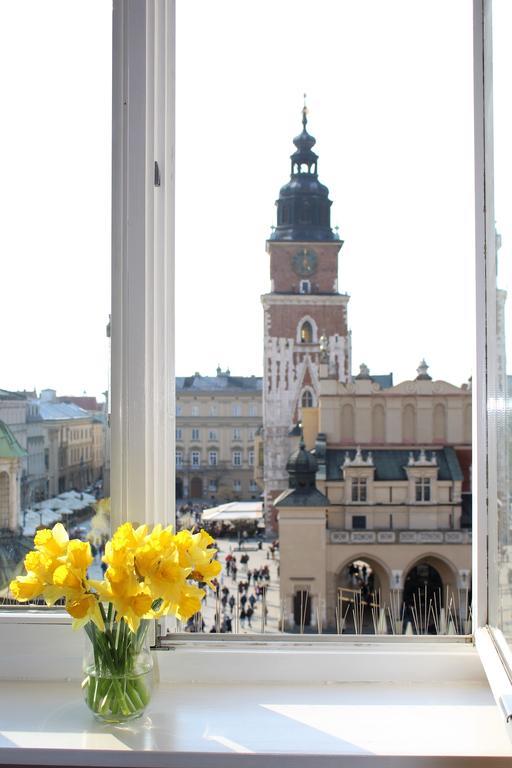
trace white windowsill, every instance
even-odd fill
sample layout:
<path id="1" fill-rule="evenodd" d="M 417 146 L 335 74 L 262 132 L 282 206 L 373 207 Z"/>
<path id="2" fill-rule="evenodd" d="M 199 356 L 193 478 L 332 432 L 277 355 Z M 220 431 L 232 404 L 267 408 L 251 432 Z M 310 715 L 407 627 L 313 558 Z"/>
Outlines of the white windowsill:
<path id="1" fill-rule="evenodd" d="M 121 728 L 96 723 L 82 702 L 79 683 L 1 683 L 0 723 L 0 763 L 14 765 L 152 766 L 226 768 L 233 766 L 280 768 L 290 766 L 385 766 L 474 765 L 475 757 L 485 758 L 485 764 L 510 764 L 512 753 L 500 715 L 487 686 L 481 682 L 393 684 L 385 683 L 351 683 L 328 685 L 193 685 L 158 684 L 146 716 Z"/>
<path id="2" fill-rule="evenodd" d="M 407 638 L 406 642 L 389 637 L 314 643 L 300 637 L 290 645 L 280 642 L 219 642 L 213 638 L 191 645 L 176 643 L 170 650 L 154 652 L 158 680 L 148 713 L 140 720 L 121 728 L 97 724 L 82 702 L 79 680 L 83 640 L 80 633 L 72 633 L 66 615 L 41 616 L 27 614 L 0 616 L 0 764 L 18 765 L 135 766 L 178 768 L 226 768 L 236 765 L 258 768 L 375 766 L 463 766 L 485 756 L 485 765 L 508 765 L 512 760 L 512 751 L 503 714 L 496 705 L 475 646 L 460 640 L 426 642 L 421 638 Z"/>

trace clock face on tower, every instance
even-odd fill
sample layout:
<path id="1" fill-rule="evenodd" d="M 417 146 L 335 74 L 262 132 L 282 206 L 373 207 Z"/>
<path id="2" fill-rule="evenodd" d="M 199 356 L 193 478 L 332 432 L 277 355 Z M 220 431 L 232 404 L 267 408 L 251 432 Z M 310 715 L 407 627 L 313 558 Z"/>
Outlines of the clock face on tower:
<path id="1" fill-rule="evenodd" d="M 300 276 L 307 276 L 311 275 L 316 271 L 317 265 L 317 256 L 314 251 L 303 248 L 296 253 L 292 258 L 292 266 L 294 271 Z"/>

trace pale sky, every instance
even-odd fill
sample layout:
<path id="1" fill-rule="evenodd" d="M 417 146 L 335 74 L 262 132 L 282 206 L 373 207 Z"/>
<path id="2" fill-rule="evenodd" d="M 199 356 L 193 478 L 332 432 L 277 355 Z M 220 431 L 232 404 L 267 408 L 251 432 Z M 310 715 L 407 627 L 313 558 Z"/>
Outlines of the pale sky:
<path id="1" fill-rule="evenodd" d="M 432 376 L 460 384 L 472 374 L 474 261 L 472 23 L 472 0 L 316 0 L 314 4 L 300 0 L 178 0 L 177 99 L 176 372 L 214 374 L 217 364 L 239 375 L 261 374 L 263 348 L 261 294 L 269 290 L 269 261 L 265 250 L 280 187 L 288 181 L 292 138 L 299 133 L 303 93 L 308 93 L 309 131 L 316 137 L 320 180 L 330 188 L 333 226 L 337 224 L 344 243 L 339 260 L 339 289 L 348 293 L 354 374 L 364 361 L 373 373 L 394 373 L 395 382 L 412 377 L 421 358 L 426 357 Z M 107 0 L 22 0 L 0 4 L 0 67 L 4 108 L 0 126 L 2 295 L 0 318 L 3 327 L 0 388 L 54 387 L 62 394 L 99 394 L 108 386 L 106 327 L 110 303 L 110 213 L 111 7 Z M 510 272 L 512 233 L 510 222 L 510 158 L 502 150 L 496 220 L 503 237 L 500 272 L 502 285 Z M 498 107 L 497 154 L 512 134 L 508 107 Z M 500 21 L 498 36 L 511 26 Z"/>

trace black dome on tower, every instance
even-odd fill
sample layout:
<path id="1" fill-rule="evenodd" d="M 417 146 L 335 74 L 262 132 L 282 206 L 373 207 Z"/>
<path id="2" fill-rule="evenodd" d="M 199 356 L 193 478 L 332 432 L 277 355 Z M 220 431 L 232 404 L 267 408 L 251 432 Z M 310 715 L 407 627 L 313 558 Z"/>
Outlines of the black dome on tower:
<path id="1" fill-rule="evenodd" d="M 289 182 L 281 188 L 279 198 L 276 202 L 277 210 L 277 225 L 270 239 L 289 241 L 330 241 L 338 239 L 330 227 L 330 208 L 332 204 L 328 197 L 329 189 L 318 181 L 317 166 L 318 156 L 311 150 L 317 140 L 307 132 L 307 109 L 305 105 L 302 112 L 303 131 L 293 140 L 296 150 L 291 156 L 291 177 Z"/>

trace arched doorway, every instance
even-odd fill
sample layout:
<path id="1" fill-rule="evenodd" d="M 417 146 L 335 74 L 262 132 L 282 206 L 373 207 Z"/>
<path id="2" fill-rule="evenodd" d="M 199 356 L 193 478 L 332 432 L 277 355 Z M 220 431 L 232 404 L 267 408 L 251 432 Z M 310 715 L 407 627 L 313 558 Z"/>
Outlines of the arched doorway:
<path id="1" fill-rule="evenodd" d="M 403 614 L 405 623 L 410 623 L 413 630 L 416 634 L 443 634 L 447 632 L 451 620 L 457 628 L 463 618 L 457 586 L 457 580 L 455 568 L 444 560 L 436 556 L 432 555 L 418 559 L 405 573 L 403 599 Z"/>
<path id="2" fill-rule="evenodd" d="M 385 565 L 372 557 L 362 554 L 346 562 L 339 570 L 336 577 L 336 590 L 334 612 L 334 621 L 331 620 L 337 632 L 373 634 L 376 630 L 380 633 L 387 630 L 383 627 L 377 629 L 376 625 L 381 619 L 386 625 L 386 617 L 385 606 L 389 604 L 390 596 L 390 575 Z"/>
<path id="3" fill-rule="evenodd" d="M 193 499 L 198 499 L 203 497 L 203 486 L 202 479 L 198 477 L 192 477 L 190 485 L 190 497 Z"/>
<path id="4" fill-rule="evenodd" d="M 424 604 L 426 598 L 427 601 L 427 607 L 431 599 L 433 604 L 443 605 L 443 582 L 438 570 L 431 565 L 425 562 L 421 562 L 411 569 L 406 577 L 404 584 L 404 603 L 408 606 Z"/>
<path id="5" fill-rule="evenodd" d="M 176 478 L 175 489 L 175 494 L 176 500 L 180 500 L 183 499 L 183 482 L 182 478 L 178 477 Z"/>

